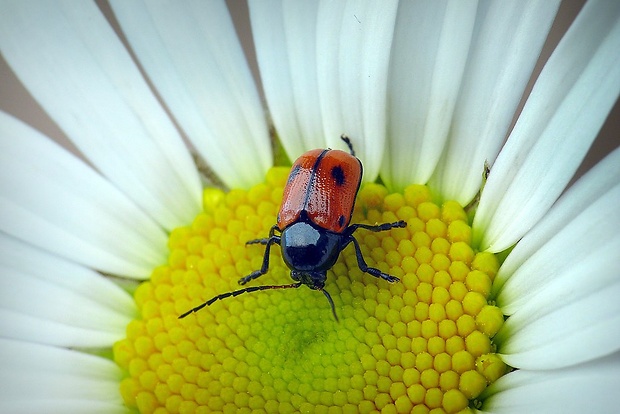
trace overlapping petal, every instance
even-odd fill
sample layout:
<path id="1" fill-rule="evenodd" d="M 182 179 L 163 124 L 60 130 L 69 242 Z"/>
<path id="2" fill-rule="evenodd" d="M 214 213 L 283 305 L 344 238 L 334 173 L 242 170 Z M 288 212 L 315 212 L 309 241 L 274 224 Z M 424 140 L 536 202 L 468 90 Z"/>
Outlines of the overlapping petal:
<path id="1" fill-rule="evenodd" d="M 113 185 L 81 161 L 36 131 L 7 114 L 0 112 L 0 163 L 2 170 L 0 177 L 0 230 L 35 246 L 86 266 L 106 272 L 134 278 L 147 278 L 153 267 L 159 265 L 166 257 L 166 235 L 158 225 Z"/>
<path id="2" fill-rule="evenodd" d="M 93 2 L 27 2 L 6 0 L 0 6 L 0 51 L 23 83 L 38 102 L 85 155 L 108 179 L 165 228 L 171 229 L 189 221 L 200 209 L 200 180 L 189 153 L 178 132 L 150 89 L 118 38 Z"/>
<path id="3" fill-rule="evenodd" d="M 374 181 L 377 177 L 385 145 L 386 123 L 387 82 L 389 67 L 390 47 L 392 41 L 398 3 L 391 1 L 345 1 L 339 2 L 323 1 L 319 6 L 317 28 L 317 70 L 318 84 L 325 138 L 330 148 L 343 148 L 343 143 L 338 139 L 343 132 L 352 138 L 357 155 L 364 164 L 364 181 Z"/>
<path id="4" fill-rule="evenodd" d="M 620 303 L 615 295 L 620 294 L 620 283 L 617 272 L 620 264 L 617 253 L 620 249 L 620 237 L 617 230 L 620 226 L 620 215 L 617 208 L 620 198 L 620 184 L 616 186 L 587 209 L 560 232 L 519 268 L 504 285 L 497 298 L 497 302 L 505 313 L 512 314 L 496 338 L 501 345 L 499 351 L 509 355 L 506 359 L 509 364 L 519 367 L 525 365 L 530 368 L 553 368 L 576 363 L 610 353 L 620 348 L 620 344 L 616 339 L 620 337 Z"/>
<path id="5" fill-rule="evenodd" d="M 501 378 L 495 383 L 481 396 L 485 400 L 481 411 L 486 412 L 512 414 L 534 412 L 563 414 L 568 412 L 581 413 L 585 412 L 600 413 L 612 413 L 617 409 L 617 391 L 620 387 L 620 354 L 616 354 L 585 364 L 560 370 L 546 371 L 535 371 L 521 370 L 513 372 Z"/>
<path id="6" fill-rule="evenodd" d="M 495 164 L 484 190 L 474 222 L 474 239 L 480 248 L 498 252 L 510 247 L 535 225 L 557 199 L 578 167 L 620 93 L 620 2 L 598 0 L 588 2 L 552 55 L 542 72 L 507 142 Z"/>
<path id="7" fill-rule="evenodd" d="M 447 141 L 452 117 L 468 55 L 476 17 L 477 1 L 453 1 L 413 2 L 404 1 L 399 3 L 391 54 L 387 107 L 388 111 L 386 153 L 381 169 L 381 178 L 394 188 L 402 188 L 409 183 L 426 183 L 435 169 Z"/>
<path id="8" fill-rule="evenodd" d="M 594 292 L 577 296 L 563 306 L 558 304 L 550 309 L 524 307 L 508 319 L 499 333 L 497 340 L 502 358 L 509 365 L 520 368 L 536 370 L 552 369 L 564 367 L 595 359 L 607 355 L 620 349 L 620 305 L 617 299 L 620 294 L 620 281 L 615 279 L 612 283 Z M 559 289 L 548 288 L 545 293 L 549 293 L 548 299 L 557 299 L 563 292 Z M 617 273 L 612 274 L 617 279 Z M 618 251 L 618 245 L 614 248 Z M 603 276 L 609 277 L 609 273 Z"/>
<path id="9" fill-rule="evenodd" d="M 294 159 L 309 149 L 326 147 L 326 140 L 324 135 L 317 77 L 317 33 L 318 1 L 291 2 L 278 0 L 268 1 L 258 0 L 249 2 L 252 27 L 262 82 L 270 112 L 279 137 L 290 158 Z"/>
<path id="10" fill-rule="evenodd" d="M 0 338 L 0 411 L 8 413 L 30 413 L 37 412 L 69 414 L 74 413 L 129 413 L 128 409 L 124 407 L 118 391 L 118 384 L 122 376 L 121 370 L 110 360 L 71 350 Z"/>
<path id="11" fill-rule="evenodd" d="M 122 374 L 110 361 L 84 354 L 20 341 L 82 347 L 109 346 L 135 311 L 126 294 L 92 271 L 64 259 L 104 271 L 134 277 L 146 277 L 165 255 L 165 229 L 188 223 L 200 207 L 199 179 L 179 135 L 94 5 L 69 2 L 53 4 L 7 1 L 0 8 L 0 48 L 37 99 L 111 183 L 13 118 L 0 114 L 0 165 L 9 172 L 0 179 L 0 230 L 63 257 L 57 257 L 1 235 L 0 322 L 6 332 L 0 342 L 1 412 L 126 412 L 117 390 Z M 496 157 L 530 72 L 555 13 L 558 2 L 482 3 L 473 26 L 473 4 L 455 3 L 415 5 L 378 2 L 257 2 L 250 3 L 259 61 L 272 118 L 290 156 L 311 147 L 340 146 L 338 135 L 349 133 L 366 168 L 366 180 L 374 180 L 380 171 L 395 188 L 413 180 L 425 181 L 436 167 L 432 181 L 442 196 L 468 203 L 479 188 L 483 163 Z M 476 221 L 476 237 L 481 247 L 498 252 L 525 236 L 500 269 L 494 294 L 503 311 L 511 316 L 494 339 L 506 363 L 521 369 L 502 378 L 480 398 L 489 412 L 524 412 L 609 411 L 616 407 L 609 397 L 620 385 L 618 352 L 620 333 L 620 284 L 617 278 L 620 216 L 619 150 L 579 183 L 537 224 L 563 189 L 620 90 L 619 6 L 601 0 L 590 3 L 544 71 L 505 150 L 494 166 Z M 112 0 L 114 10 L 143 67 L 181 127 L 228 186 L 245 186 L 260 180 L 271 161 L 266 130 L 254 88 L 222 2 L 171 4 Z M 428 46 L 410 66 L 404 65 L 412 38 L 416 49 Z M 395 138 L 384 158 L 390 166 L 380 167 L 385 140 Z M 431 8 L 435 14 L 428 20 L 412 23 L 414 14 L 427 17 Z M 420 75 L 400 91 L 409 71 Z M 51 67 L 43 77 L 37 64 Z M 447 141 L 448 147 L 438 165 L 439 153 Z"/>
<path id="12" fill-rule="evenodd" d="M 577 181 L 557 202 L 537 225 L 523 237 L 510 253 L 500 268 L 493 285 L 493 296 L 497 296 L 504 285 L 515 273 L 519 272 L 520 267 L 541 249 L 570 223 L 583 213 L 594 201 L 600 199 L 620 182 L 620 148 L 612 152 Z M 610 218 L 609 226 L 600 227 L 592 226 L 589 230 L 586 225 L 585 230 L 591 232 L 592 242 L 594 242 L 601 230 L 605 231 L 605 227 L 610 229 L 620 224 L 613 221 L 613 217 Z M 513 293 L 503 297 L 514 299 L 518 296 Z M 504 306 L 510 306 L 506 302 Z"/>
<path id="13" fill-rule="evenodd" d="M 448 146 L 431 182 L 443 199 L 453 199 L 466 206 L 479 190 L 485 161 L 492 164 L 503 143 L 514 114 L 552 23 L 560 1 L 531 0 L 518 2 L 481 2 L 477 14 L 472 43 L 449 134 Z"/>
<path id="14" fill-rule="evenodd" d="M 272 164 L 272 158 L 267 125 L 259 97 L 224 1 L 189 1 L 179 2 L 143 1 L 120 1 L 111 1 L 113 10 L 142 66 L 172 113 L 197 150 L 206 160 L 222 181 L 229 187 L 248 187 L 258 182 Z"/>
<path id="15" fill-rule="evenodd" d="M 620 347 L 620 302 L 616 299 L 620 293 L 620 281 L 618 277 L 620 242 L 620 211 L 617 207 L 620 203 L 620 150 L 616 150 L 577 183 L 541 221 L 531 235 L 526 235 L 509 256 L 498 275 L 498 286 L 494 288 L 496 301 L 504 313 L 510 316 L 495 339 L 506 362 L 515 367 L 534 369 L 548 369 L 572 365 L 617 351 Z"/>
<path id="16" fill-rule="evenodd" d="M 72 347 L 109 347 L 124 336 L 127 324 L 136 317 L 137 311 L 135 304 L 130 296 L 113 283 L 94 271 L 32 247 L 0 233 L 0 263 L 5 277 L 0 278 L 0 324 L 3 338 L 10 338 L 52 345 Z"/>

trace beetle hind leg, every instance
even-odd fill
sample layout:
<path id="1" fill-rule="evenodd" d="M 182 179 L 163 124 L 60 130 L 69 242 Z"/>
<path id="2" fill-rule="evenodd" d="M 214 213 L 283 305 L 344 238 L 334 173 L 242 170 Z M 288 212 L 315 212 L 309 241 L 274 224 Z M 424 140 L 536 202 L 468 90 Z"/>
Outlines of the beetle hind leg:
<path id="1" fill-rule="evenodd" d="M 358 266 L 362 271 L 371 275 L 375 277 L 383 279 L 391 283 L 394 283 L 400 281 L 398 277 L 385 273 L 376 268 L 370 267 L 366 264 L 358 242 L 353 236 L 349 236 L 349 241 L 353 243 L 355 249 Z"/>
<path id="2" fill-rule="evenodd" d="M 244 285 L 250 281 L 259 277 L 268 272 L 269 264 L 269 260 L 270 250 L 271 246 L 275 243 L 280 245 L 280 236 L 271 235 L 268 239 L 260 239 L 250 241 L 245 244 L 254 244 L 258 243 L 266 245 L 262 265 L 260 269 L 255 271 L 244 277 L 239 279 L 238 282 L 240 285 Z M 262 241 L 266 241 L 263 243 Z"/>

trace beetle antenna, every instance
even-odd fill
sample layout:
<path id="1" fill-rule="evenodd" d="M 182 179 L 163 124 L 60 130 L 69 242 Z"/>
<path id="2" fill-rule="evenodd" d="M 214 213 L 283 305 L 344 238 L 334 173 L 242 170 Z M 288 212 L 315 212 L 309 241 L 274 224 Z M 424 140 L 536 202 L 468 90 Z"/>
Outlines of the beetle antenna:
<path id="1" fill-rule="evenodd" d="M 336 313 L 334 303 L 330 295 L 327 291 L 323 289 L 318 289 L 323 292 L 329 302 L 334 317 L 337 322 L 339 322 L 339 320 Z"/>
<path id="2" fill-rule="evenodd" d="M 258 291 L 272 289 L 283 289 L 298 288 L 303 284 L 300 282 L 286 285 L 269 285 L 255 286 L 242 289 L 234 291 L 228 292 L 218 295 L 196 307 L 193 308 L 179 316 L 178 319 L 184 318 L 190 314 L 196 312 L 200 310 L 206 306 L 209 306 L 215 302 L 229 297 L 234 297 L 244 293 L 248 293 Z M 328 299 L 331 301 L 328 294 Z M 332 304 L 332 310 L 333 308 L 333 302 Z"/>
<path id="3" fill-rule="evenodd" d="M 346 134 L 342 134 L 340 138 L 346 143 L 350 151 L 350 153 L 351 155 L 355 156 L 355 152 L 352 144 L 349 137 Z"/>

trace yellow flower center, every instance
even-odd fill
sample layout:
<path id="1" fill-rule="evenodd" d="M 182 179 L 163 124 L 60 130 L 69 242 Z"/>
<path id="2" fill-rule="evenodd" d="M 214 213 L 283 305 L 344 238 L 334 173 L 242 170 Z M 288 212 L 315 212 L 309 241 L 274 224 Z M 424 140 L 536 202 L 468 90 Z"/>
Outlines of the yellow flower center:
<path id="1" fill-rule="evenodd" d="M 413 185 L 394 195 L 378 184 L 366 184 L 360 189 L 352 222 L 373 224 L 405 220 L 408 226 L 377 233 L 360 229 L 355 233 L 367 263 L 402 280 L 392 284 L 359 271 L 353 245 L 346 248 L 328 274 L 325 289 L 332 295 L 340 322 L 336 322 L 324 294 L 307 288 L 253 292 L 220 300 L 181 320 L 178 316 L 218 294 L 240 289 L 237 280 L 262 266 L 264 245 L 244 245 L 247 240 L 266 237 L 276 218 L 288 172 L 287 168 L 272 168 L 265 182 L 245 191 L 204 190 L 204 210 L 189 227 L 178 228 L 170 234 L 168 263 L 154 270 L 151 279 L 138 287 L 134 296 L 143 317 L 128 324 L 127 337 L 114 345 L 114 359 L 128 374 L 119 387 L 126 404 L 142 413 L 247 412 L 255 410 L 272 413 L 313 412 L 459 412 L 476 406 L 479 394 L 508 369 L 495 353 L 492 338 L 504 322 L 502 313 L 488 298 L 499 260 L 490 253 L 476 253 L 471 246 L 471 231 L 465 211 L 457 202 L 433 203 L 427 186 Z M 251 282 L 249 286 L 291 284 L 289 269 L 284 265 L 278 246 L 271 249 L 270 272 Z"/>

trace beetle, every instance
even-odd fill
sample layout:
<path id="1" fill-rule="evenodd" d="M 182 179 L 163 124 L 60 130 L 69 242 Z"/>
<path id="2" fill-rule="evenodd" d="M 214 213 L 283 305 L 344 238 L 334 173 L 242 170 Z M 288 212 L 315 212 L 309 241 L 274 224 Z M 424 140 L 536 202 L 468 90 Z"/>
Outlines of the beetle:
<path id="1" fill-rule="evenodd" d="M 296 282 L 285 285 L 267 285 L 250 287 L 218 295 L 179 316 L 180 319 L 217 301 L 240 294 L 262 290 L 296 288 L 305 285 L 324 294 L 329 302 L 334 318 L 338 320 L 332 298 L 324 288 L 327 277 L 327 272 L 336 262 L 342 250 L 350 244 L 354 245 L 358 266 L 364 272 L 392 283 L 398 282 L 399 278 L 367 265 L 358 242 L 353 234 L 358 228 L 376 232 L 386 231 L 393 228 L 404 228 L 407 222 L 400 221 L 375 225 L 359 224 L 350 224 L 357 194 L 361 183 L 363 169 L 361 161 L 356 157 L 350 140 L 345 134 L 340 137 L 349 148 L 349 153 L 340 150 L 324 149 L 315 149 L 302 154 L 293 164 L 285 186 L 276 224 L 271 228 L 268 237 L 248 241 L 245 245 L 258 244 L 266 245 L 261 268 L 240 279 L 237 283 L 244 285 L 268 272 L 269 266 L 270 249 L 275 244 L 280 245 L 283 259 L 291 271 L 290 276 Z"/>

